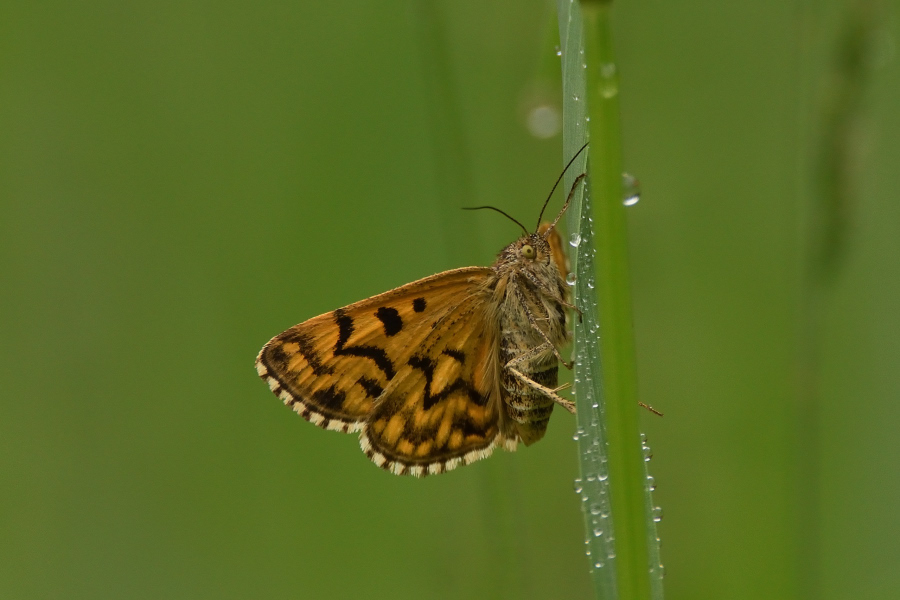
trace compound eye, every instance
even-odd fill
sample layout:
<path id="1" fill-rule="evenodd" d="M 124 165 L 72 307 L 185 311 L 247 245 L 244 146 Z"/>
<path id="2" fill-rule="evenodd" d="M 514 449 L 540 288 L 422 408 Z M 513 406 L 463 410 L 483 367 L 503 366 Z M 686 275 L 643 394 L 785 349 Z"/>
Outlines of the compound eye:
<path id="1" fill-rule="evenodd" d="M 534 248 L 530 245 L 525 245 L 521 246 L 520 252 L 523 257 L 527 259 L 534 259 L 536 254 Z"/>

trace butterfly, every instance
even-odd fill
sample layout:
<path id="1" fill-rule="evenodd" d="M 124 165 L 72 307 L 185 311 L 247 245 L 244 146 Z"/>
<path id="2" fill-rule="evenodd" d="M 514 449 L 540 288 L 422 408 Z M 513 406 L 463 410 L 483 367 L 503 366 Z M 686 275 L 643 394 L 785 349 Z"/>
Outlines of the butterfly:
<path id="1" fill-rule="evenodd" d="M 552 223 L 541 224 L 533 234 L 503 211 L 489 206 L 519 224 L 525 234 L 503 249 L 491 267 L 465 267 L 442 272 L 307 320 L 273 337 L 258 354 L 255 370 L 282 401 L 311 423 L 326 429 L 358 434 L 362 450 L 377 466 L 399 475 L 425 476 L 444 472 L 489 456 L 497 446 L 513 451 L 520 441 L 527 446 L 543 438 L 555 404 L 574 413 L 574 403 L 558 395 L 558 363 L 572 369 L 559 352 L 569 339 L 567 308 L 576 309 L 568 300 L 566 256 L 556 225 L 585 174 L 577 176 L 561 212 Z"/>

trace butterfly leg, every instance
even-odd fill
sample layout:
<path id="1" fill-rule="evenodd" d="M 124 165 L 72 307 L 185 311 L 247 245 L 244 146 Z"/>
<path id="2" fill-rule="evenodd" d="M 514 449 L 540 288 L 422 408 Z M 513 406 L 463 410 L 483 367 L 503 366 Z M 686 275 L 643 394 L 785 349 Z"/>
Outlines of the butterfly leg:
<path id="1" fill-rule="evenodd" d="M 526 271 L 521 274 L 528 279 L 537 287 L 552 297 L 556 296 L 556 291 L 547 285 L 538 278 L 531 272 Z M 583 313 L 578 307 L 573 304 L 569 303 L 562 298 L 557 297 L 556 300 L 561 305 L 571 309 L 577 313 L 579 318 L 580 323 L 583 319 Z"/>
<path id="2" fill-rule="evenodd" d="M 548 341 L 531 348 L 508 361 L 504 366 L 505 368 L 509 368 L 526 360 L 534 356 L 542 353 L 552 348 L 552 345 Z"/>
<path id="3" fill-rule="evenodd" d="M 565 399 L 558 395 L 557 391 L 549 388 L 533 380 L 518 370 L 512 367 L 507 367 L 509 371 L 521 382 L 532 389 L 539 392 L 564 408 L 571 413 L 575 414 L 575 405 L 572 401 Z"/>
<path id="4" fill-rule="evenodd" d="M 524 295 L 519 286 L 515 286 L 516 294 L 532 327 L 536 330 L 563 366 L 570 370 L 573 368 L 573 362 L 564 360 L 559 351 L 551 341 L 548 336 L 537 324 L 537 320 L 529 307 Z"/>
<path id="5" fill-rule="evenodd" d="M 580 324 L 583 320 L 583 312 L 576 306 L 565 301 L 560 301 L 560 304 L 571 309 L 577 313 L 579 320 Z"/>
<path id="6" fill-rule="evenodd" d="M 520 274 L 530 281 L 539 289 L 549 296 L 553 297 L 555 299 L 561 304 L 574 310 L 581 312 L 578 308 L 573 305 L 566 302 L 559 294 L 558 290 L 539 278 L 533 273 L 529 271 L 524 271 Z"/>
<path id="7" fill-rule="evenodd" d="M 557 293 L 554 289 L 547 285 L 532 273 L 528 271 L 526 271 L 521 274 L 528 279 L 537 287 L 552 297 L 556 297 Z M 583 317 L 583 313 L 578 307 L 573 304 L 569 303 L 562 298 L 557 297 L 556 300 L 561 305 L 571 309 L 577 313 L 579 317 L 579 322 L 581 322 Z"/>

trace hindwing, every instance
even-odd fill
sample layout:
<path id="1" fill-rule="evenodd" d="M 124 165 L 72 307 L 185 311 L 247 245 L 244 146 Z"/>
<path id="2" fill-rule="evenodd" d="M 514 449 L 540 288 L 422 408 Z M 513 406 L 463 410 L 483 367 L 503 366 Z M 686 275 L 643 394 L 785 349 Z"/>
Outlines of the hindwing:
<path id="1" fill-rule="evenodd" d="M 517 435 L 507 427 L 499 389 L 498 333 L 491 304 L 478 297 L 472 297 L 456 306 L 444 317 L 439 330 L 435 329 L 411 354 L 376 404 L 362 431 L 360 442 L 363 450 L 376 464 L 397 474 L 425 475 L 443 472 L 488 456 L 498 444 L 514 451 Z"/>

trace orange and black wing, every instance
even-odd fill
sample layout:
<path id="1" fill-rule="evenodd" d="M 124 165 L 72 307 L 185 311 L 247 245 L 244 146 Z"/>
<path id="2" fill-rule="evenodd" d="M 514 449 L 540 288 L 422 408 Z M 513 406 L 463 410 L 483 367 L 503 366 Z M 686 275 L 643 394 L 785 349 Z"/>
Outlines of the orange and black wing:
<path id="1" fill-rule="evenodd" d="M 418 353 L 425 340 L 440 330 L 446 319 L 460 304 L 472 304 L 491 272 L 489 268 L 471 267 L 443 272 L 319 316 L 297 325 L 276 336 L 261 349 L 256 362 L 257 373 L 283 401 L 306 419 L 323 428 L 348 432 L 361 430 L 383 393 L 402 374 L 424 378 L 422 372 L 410 373 L 407 368 L 410 358 Z"/>

